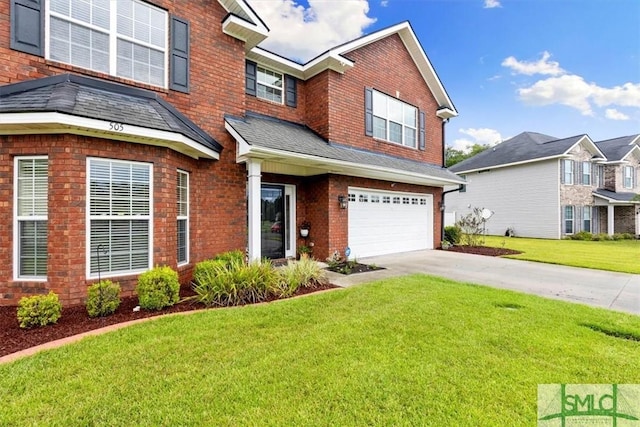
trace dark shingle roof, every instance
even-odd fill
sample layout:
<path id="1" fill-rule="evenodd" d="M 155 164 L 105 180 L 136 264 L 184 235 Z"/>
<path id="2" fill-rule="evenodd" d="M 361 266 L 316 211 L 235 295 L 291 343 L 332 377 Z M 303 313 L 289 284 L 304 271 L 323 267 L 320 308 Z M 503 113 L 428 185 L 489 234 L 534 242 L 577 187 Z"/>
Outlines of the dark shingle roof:
<path id="1" fill-rule="evenodd" d="M 249 113 L 243 118 L 225 116 L 227 123 L 250 145 L 298 154 L 348 162 L 358 164 L 405 171 L 445 180 L 459 182 L 460 178 L 441 166 L 399 158 L 369 151 L 362 150 L 336 143 L 329 142 L 319 136 L 307 127 L 302 125 L 265 116 Z"/>
<path id="2" fill-rule="evenodd" d="M 0 113 L 37 112 L 56 112 L 89 118 L 115 122 L 159 130 L 179 133 L 217 152 L 222 151 L 222 146 L 203 130 L 154 92 L 110 82 L 72 74 L 64 74 L 8 85 L 0 87 Z"/>
<path id="3" fill-rule="evenodd" d="M 630 192 L 615 192 L 603 189 L 599 189 L 595 191 L 594 190 L 594 194 L 604 197 L 604 198 L 622 202 L 631 202 L 640 203 L 640 195 Z"/>
<path id="4" fill-rule="evenodd" d="M 609 161 L 618 161 L 623 159 L 635 146 L 633 143 L 640 135 L 633 135 L 596 142 L 597 147 L 603 152 Z"/>
<path id="5" fill-rule="evenodd" d="M 451 167 L 450 170 L 457 173 L 473 170 L 484 169 L 503 165 L 534 160 L 562 155 L 576 143 L 586 135 L 580 135 L 568 138 L 562 139 L 538 133 L 530 132 L 524 132 L 482 152 Z"/>

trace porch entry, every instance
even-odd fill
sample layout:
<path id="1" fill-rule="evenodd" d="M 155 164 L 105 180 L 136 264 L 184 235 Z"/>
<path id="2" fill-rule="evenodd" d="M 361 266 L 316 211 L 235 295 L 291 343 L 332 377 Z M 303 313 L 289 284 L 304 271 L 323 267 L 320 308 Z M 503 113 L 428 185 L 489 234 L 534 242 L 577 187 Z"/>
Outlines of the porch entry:
<path id="1" fill-rule="evenodd" d="M 274 184 L 261 184 L 261 256 L 270 259 L 276 259 L 295 256 L 295 186 Z"/>

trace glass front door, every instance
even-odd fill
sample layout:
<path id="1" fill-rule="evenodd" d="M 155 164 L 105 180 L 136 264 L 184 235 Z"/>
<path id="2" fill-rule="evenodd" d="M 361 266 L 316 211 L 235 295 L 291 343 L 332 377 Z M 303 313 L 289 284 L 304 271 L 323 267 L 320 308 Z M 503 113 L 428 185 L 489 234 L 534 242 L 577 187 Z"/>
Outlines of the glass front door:
<path id="1" fill-rule="evenodd" d="M 286 231 L 288 222 L 285 207 L 285 187 L 280 185 L 271 185 L 263 184 L 261 188 L 261 249 L 262 257 L 273 259 L 284 258 L 286 249 Z"/>

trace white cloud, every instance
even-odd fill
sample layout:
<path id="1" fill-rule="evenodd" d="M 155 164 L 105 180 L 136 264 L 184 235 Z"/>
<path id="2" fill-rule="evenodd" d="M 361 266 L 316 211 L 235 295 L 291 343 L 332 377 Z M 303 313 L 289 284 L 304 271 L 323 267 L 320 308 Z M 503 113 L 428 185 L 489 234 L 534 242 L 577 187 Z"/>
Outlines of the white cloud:
<path id="1" fill-rule="evenodd" d="M 593 83 L 587 83 L 581 76 L 573 75 L 565 75 L 558 77 L 553 77 L 539 81 L 528 87 L 519 89 L 518 93 L 521 100 L 527 104 L 539 106 L 558 104 L 565 105 L 579 110 L 584 116 L 594 116 L 593 104 L 600 107 L 618 105 L 616 106 L 640 107 L 640 84 L 628 83 L 610 88 L 601 87 Z"/>
<path id="2" fill-rule="evenodd" d="M 542 55 L 542 58 L 536 61 L 519 61 L 513 56 L 508 57 L 500 64 L 503 66 L 511 69 L 514 74 L 521 74 L 530 75 L 539 74 L 555 76 L 565 74 L 565 70 L 562 69 L 557 61 L 549 61 L 551 54 L 545 50 Z"/>
<path id="3" fill-rule="evenodd" d="M 484 8 L 496 8 L 501 7 L 501 4 L 499 0 L 484 0 Z"/>
<path id="4" fill-rule="evenodd" d="M 467 138 L 460 138 L 455 140 L 451 146 L 452 148 L 463 151 L 468 151 L 474 144 L 487 145 L 492 146 L 502 141 L 502 137 L 500 133 L 494 129 L 484 128 L 473 128 L 463 129 L 459 129 L 459 133 L 471 137 L 471 139 Z"/>
<path id="5" fill-rule="evenodd" d="M 615 109 L 606 109 L 605 113 L 605 117 L 612 120 L 617 120 L 622 121 L 629 120 L 629 116 Z"/>
<path id="6" fill-rule="evenodd" d="M 292 0 L 249 0 L 250 4 L 271 30 L 267 39 L 260 46 L 292 59 L 300 60 L 304 62 L 331 48 L 361 36 L 366 28 L 375 22 L 374 18 L 369 17 L 369 4 L 367 0 L 332 1 L 320 0 L 308 0 L 309 6 L 305 7 Z"/>
<path id="7" fill-rule="evenodd" d="M 387 7 L 389 2 L 389 0 L 381 0 L 380 3 L 381 6 L 383 7 Z"/>

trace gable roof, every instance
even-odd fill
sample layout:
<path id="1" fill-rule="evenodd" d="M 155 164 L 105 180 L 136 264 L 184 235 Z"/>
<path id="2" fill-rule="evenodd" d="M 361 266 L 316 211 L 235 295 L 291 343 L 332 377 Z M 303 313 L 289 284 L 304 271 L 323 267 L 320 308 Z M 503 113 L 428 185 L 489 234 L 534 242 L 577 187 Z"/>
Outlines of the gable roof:
<path id="1" fill-rule="evenodd" d="M 439 186 L 464 183 L 459 177 L 441 166 L 415 161 L 355 148 L 325 140 L 306 126 L 263 115 L 249 113 L 244 117 L 225 116 L 225 126 L 240 145 L 238 149 L 238 161 L 243 161 L 249 158 L 262 158 L 266 160 L 279 161 L 286 159 L 286 163 L 304 166 L 315 172 L 308 174 L 330 173 L 390 180 L 394 181 Z"/>
<path id="2" fill-rule="evenodd" d="M 346 56 L 348 53 L 395 34 L 399 36 L 439 105 L 438 116 L 444 119 L 457 116 L 458 114 L 456 109 L 408 21 L 400 23 L 361 37 L 330 49 L 305 63 L 301 64 L 259 47 L 253 48 L 247 54 L 247 58 L 267 66 L 271 66 L 303 80 L 309 79 L 326 70 L 331 70 L 342 73 L 355 66 L 355 63 Z"/>
<path id="3" fill-rule="evenodd" d="M 627 203 L 640 204 L 640 199 L 638 194 L 630 192 L 616 192 L 603 189 L 598 189 L 593 192 L 594 196 L 598 197 L 612 203 Z"/>
<path id="4" fill-rule="evenodd" d="M 218 3 L 229 13 L 223 20 L 222 25 L 224 33 L 245 42 L 245 51 L 254 47 L 264 40 L 268 35 L 269 31 L 268 27 L 245 0 L 218 0 Z"/>
<path id="5" fill-rule="evenodd" d="M 583 143 L 590 147 L 598 156 L 604 156 L 590 138 L 585 134 L 562 139 L 558 139 L 551 136 L 533 132 L 524 132 L 484 151 L 449 168 L 452 172 L 461 173 L 470 172 L 492 168 L 498 168 L 562 157 L 566 155 L 574 146 Z"/>
<path id="6" fill-rule="evenodd" d="M 636 144 L 640 143 L 640 134 L 634 135 L 622 137 L 596 142 L 596 144 L 601 151 L 605 154 L 607 160 L 612 162 L 623 161 L 631 152 L 635 150 L 640 154 L 640 147 Z"/>
<path id="7" fill-rule="evenodd" d="M 0 134 L 72 133 L 148 144 L 165 146 L 193 157 L 216 158 L 223 147 L 202 129 L 154 92 L 97 79 L 73 74 L 63 74 L 54 76 L 7 85 L 0 87 Z"/>

